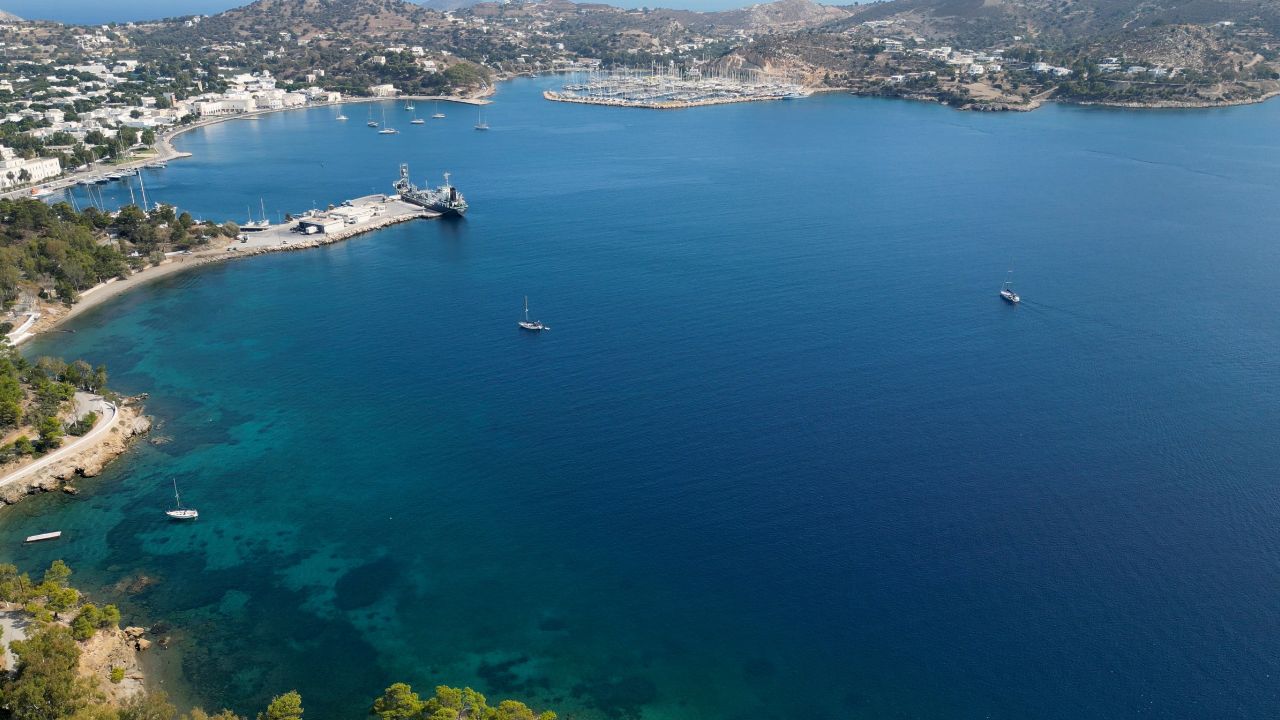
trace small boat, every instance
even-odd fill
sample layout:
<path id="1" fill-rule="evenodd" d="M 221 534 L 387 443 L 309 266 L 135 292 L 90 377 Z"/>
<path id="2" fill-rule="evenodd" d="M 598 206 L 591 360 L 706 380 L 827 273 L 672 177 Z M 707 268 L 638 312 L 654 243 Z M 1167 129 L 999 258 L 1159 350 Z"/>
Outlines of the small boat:
<path id="1" fill-rule="evenodd" d="M 404 106 L 405 111 L 411 111 L 415 110 L 415 105 L 411 103 L 406 103 L 405 108 Z"/>
<path id="2" fill-rule="evenodd" d="M 537 332 L 551 329 L 540 321 L 530 320 L 529 315 L 527 296 L 524 297 L 524 316 L 523 320 L 518 322 L 518 326 L 525 330 Z"/>
<path id="3" fill-rule="evenodd" d="M 431 117 L 434 119 L 443 119 L 447 116 L 444 113 L 440 112 L 438 106 L 438 101 L 435 106 L 435 112 Z"/>
<path id="4" fill-rule="evenodd" d="M 118 181 L 122 179 L 123 175 L 119 173 L 111 173 L 106 176 L 107 181 Z"/>
<path id="5" fill-rule="evenodd" d="M 175 507 L 165 512 L 166 515 L 172 519 L 184 521 L 198 519 L 198 511 L 192 508 L 186 508 L 182 505 L 176 484 L 176 479 L 174 479 L 175 503 Z"/>
<path id="6" fill-rule="evenodd" d="M 373 128 L 377 128 L 380 124 L 376 121 L 371 120 L 366 123 L 367 127 Z"/>
<path id="7" fill-rule="evenodd" d="M 62 534 L 61 530 L 52 532 L 45 533 L 28 536 L 25 540 L 26 543 L 31 543 L 60 538 Z"/>
<path id="8" fill-rule="evenodd" d="M 474 127 L 475 130 L 480 131 L 486 131 L 490 129 L 489 124 L 483 120 L 482 111 L 478 111 L 478 118 L 477 123 Z"/>
<path id="9" fill-rule="evenodd" d="M 344 114 L 339 114 L 336 118 L 337 121 L 346 121 L 350 119 Z"/>
<path id="10" fill-rule="evenodd" d="M 425 120 L 421 118 L 415 118 L 410 121 L 410 124 L 419 125 L 425 124 Z"/>
<path id="11" fill-rule="evenodd" d="M 1016 304 L 1020 303 L 1020 296 L 1012 289 L 1011 280 L 1007 278 L 1002 287 L 999 293 L 1000 297 L 1010 304 Z M 1009 273 L 1011 276 L 1011 271 Z"/>

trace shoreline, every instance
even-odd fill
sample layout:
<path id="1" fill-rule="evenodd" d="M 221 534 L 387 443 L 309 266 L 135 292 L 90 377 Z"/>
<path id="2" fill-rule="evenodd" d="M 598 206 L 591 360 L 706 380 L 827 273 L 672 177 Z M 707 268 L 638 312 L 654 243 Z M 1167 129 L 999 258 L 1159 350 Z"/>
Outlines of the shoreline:
<path id="1" fill-rule="evenodd" d="M 307 250 L 344 241 L 397 224 L 417 219 L 436 219 L 438 214 L 400 202 L 399 214 L 388 214 L 344 228 L 332 233 L 310 236 L 300 236 L 285 243 L 242 247 L 242 243 L 232 241 L 188 254 L 169 257 L 162 263 L 139 270 L 122 279 L 113 278 L 85 290 L 70 308 L 60 303 L 42 305 L 39 311 L 39 318 L 14 341 L 16 347 L 38 336 L 48 333 L 63 323 L 143 285 L 165 277 L 211 264 L 250 258 L 271 253 Z M 282 225 L 277 225 L 270 231 L 263 231 L 260 237 L 266 237 L 268 232 L 281 232 Z"/>
<path id="2" fill-rule="evenodd" d="M 76 490 L 69 483 L 76 478 L 98 476 L 107 465 L 126 451 L 134 439 L 148 432 L 152 423 L 142 412 L 141 406 L 123 401 L 119 406 L 103 401 L 104 406 L 110 410 L 110 416 L 101 418 L 90 431 L 46 455 L 11 468 L 0 479 L 0 507 L 15 504 L 32 495 L 59 490 L 74 494 Z"/>
<path id="3" fill-rule="evenodd" d="M 151 163 L 172 161 L 192 157 L 192 153 L 179 150 L 172 144 L 173 140 L 184 133 L 230 121 L 262 117 L 276 113 L 372 102 L 399 101 L 448 102 L 480 107 L 493 103 L 488 98 L 497 91 L 493 86 L 487 86 L 475 97 L 452 96 L 404 95 L 393 97 L 355 97 L 333 102 L 308 103 L 297 107 L 263 109 L 251 112 L 211 117 L 188 124 L 169 128 L 158 133 L 154 145 L 155 153 L 146 157 L 136 158 L 124 162 L 109 164 L 96 163 L 87 170 L 69 172 L 49 182 L 20 188 L 0 193 L 0 198 L 24 198 L 39 199 L 48 194 L 76 186 L 79 180 L 105 172 L 116 172 L 141 168 Z"/>

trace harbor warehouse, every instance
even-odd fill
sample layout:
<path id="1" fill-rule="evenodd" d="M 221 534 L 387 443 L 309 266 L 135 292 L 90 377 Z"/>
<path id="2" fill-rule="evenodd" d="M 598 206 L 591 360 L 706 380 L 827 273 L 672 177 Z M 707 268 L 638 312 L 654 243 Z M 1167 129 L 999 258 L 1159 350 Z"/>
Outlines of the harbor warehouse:
<path id="1" fill-rule="evenodd" d="M 298 226 L 299 230 L 305 234 L 330 233 L 340 230 L 346 225 L 346 221 L 341 218 L 329 217 L 318 217 L 314 218 L 307 218 L 300 221 Z"/>

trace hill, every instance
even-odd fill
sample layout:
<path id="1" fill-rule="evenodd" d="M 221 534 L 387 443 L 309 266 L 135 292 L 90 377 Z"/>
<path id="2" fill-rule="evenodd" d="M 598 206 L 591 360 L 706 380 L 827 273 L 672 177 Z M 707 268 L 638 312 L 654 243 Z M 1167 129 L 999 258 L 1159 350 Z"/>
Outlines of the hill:
<path id="1" fill-rule="evenodd" d="M 814 84 L 849 88 L 855 92 L 929 99 L 974 109 L 1032 109 L 1046 99 L 1134 106 L 1207 106 L 1257 101 L 1280 93 L 1280 0 L 1193 0 L 1185 5 L 1173 0 L 894 0 L 850 8 L 850 15 L 804 31 L 769 36 L 735 48 L 716 62 L 723 68 L 759 68 L 805 76 Z"/>
<path id="2" fill-rule="evenodd" d="M 436 14 L 418 5 L 402 0 L 257 0 L 247 5 L 232 9 L 205 19 L 193 29 L 205 38 L 261 37 L 285 32 L 302 39 L 328 33 L 358 34 L 367 37 L 383 37 L 412 32 Z"/>

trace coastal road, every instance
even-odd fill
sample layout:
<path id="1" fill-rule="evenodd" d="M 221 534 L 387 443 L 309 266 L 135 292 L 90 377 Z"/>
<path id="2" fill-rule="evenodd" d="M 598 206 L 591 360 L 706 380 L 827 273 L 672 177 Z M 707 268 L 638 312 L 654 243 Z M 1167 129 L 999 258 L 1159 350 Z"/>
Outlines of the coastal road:
<path id="1" fill-rule="evenodd" d="M 75 401 L 77 406 L 77 418 L 91 410 L 99 410 L 102 417 L 88 433 L 64 445 L 57 450 L 28 465 L 18 468 L 0 479 L 0 488 L 25 478 L 38 471 L 62 460 L 90 446 L 105 433 L 117 424 L 119 417 L 118 408 L 112 403 L 99 396 L 77 392 Z"/>

